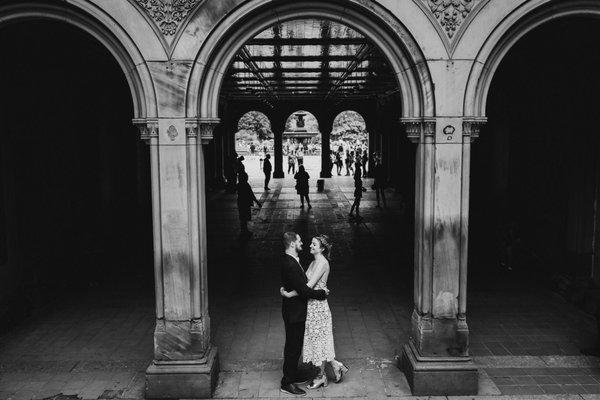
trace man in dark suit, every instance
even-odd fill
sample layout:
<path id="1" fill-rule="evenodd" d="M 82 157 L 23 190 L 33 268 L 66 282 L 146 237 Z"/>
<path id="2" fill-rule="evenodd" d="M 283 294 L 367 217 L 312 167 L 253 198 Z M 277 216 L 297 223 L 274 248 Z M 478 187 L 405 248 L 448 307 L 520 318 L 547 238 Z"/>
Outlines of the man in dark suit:
<path id="1" fill-rule="evenodd" d="M 289 394 L 303 396 L 307 392 L 297 387 L 296 383 L 306 380 L 298 375 L 298 364 L 302 350 L 307 310 L 307 302 L 308 298 L 323 300 L 327 297 L 328 292 L 324 290 L 313 290 L 307 286 L 307 278 L 298 258 L 298 252 L 302 250 L 302 241 L 299 235 L 293 232 L 286 232 L 283 238 L 285 249 L 285 257 L 283 261 L 281 273 L 282 285 L 286 291 L 294 290 L 300 295 L 292 298 L 283 297 L 282 306 L 282 313 L 285 327 L 286 337 L 284 352 L 283 377 L 281 381 L 281 391 Z"/>
<path id="2" fill-rule="evenodd" d="M 265 180 L 264 189 L 267 191 L 271 189 L 268 187 L 271 177 L 272 165 L 270 161 L 270 154 L 267 154 L 264 161 L 263 166 L 263 171 L 265 176 Z"/>

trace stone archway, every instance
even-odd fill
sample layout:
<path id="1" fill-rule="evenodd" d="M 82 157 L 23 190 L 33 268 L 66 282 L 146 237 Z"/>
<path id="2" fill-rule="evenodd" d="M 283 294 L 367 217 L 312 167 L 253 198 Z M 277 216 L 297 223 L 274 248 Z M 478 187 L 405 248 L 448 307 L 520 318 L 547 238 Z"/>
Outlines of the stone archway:
<path id="1" fill-rule="evenodd" d="M 484 122 L 486 118 L 486 107 L 489 89 L 496 71 L 507 53 L 523 36 L 541 25 L 557 19 L 578 16 L 584 16 L 600 18 L 600 4 L 594 1 L 584 0 L 558 2 L 546 0 L 538 0 L 529 2 L 515 10 L 494 29 L 479 51 L 473 63 L 468 79 L 463 106 L 463 111 L 465 118 L 465 122 Z"/>
<path id="2" fill-rule="evenodd" d="M 300 18 L 316 18 L 340 21 L 365 35 L 377 45 L 388 60 L 397 78 L 401 90 L 402 116 L 406 118 L 419 118 L 433 116 L 435 107 L 432 82 L 425 59 L 419 47 L 406 28 L 392 15 L 385 9 L 373 2 L 368 2 L 368 5 L 348 5 L 344 6 L 331 2 L 304 1 L 272 7 L 270 2 L 254 1 L 249 4 L 239 8 L 229 15 L 214 29 L 201 48 L 191 72 L 186 99 L 186 117 L 215 123 L 219 121 L 218 106 L 218 96 L 227 69 L 240 45 L 268 27 L 278 22 Z"/>
<path id="3" fill-rule="evenodd" d="M 140 52 L 126 32 L 111 21 L 111 17 L 92 7 L 89 3 L 75 1 L 76 5 L 55 5 L 32 2 L 20 2 L 15 4 L 8 4 L 0 7 L 0 26 L 30 20 L 53 20 L 72 25 L 86 32 L 104 45 L 115 58 L 123 71 L 129 85 L 132 97 L 134 112 L 133 119 L 157 118 L 157 105 L 154 87 L 149 71 Z"/>

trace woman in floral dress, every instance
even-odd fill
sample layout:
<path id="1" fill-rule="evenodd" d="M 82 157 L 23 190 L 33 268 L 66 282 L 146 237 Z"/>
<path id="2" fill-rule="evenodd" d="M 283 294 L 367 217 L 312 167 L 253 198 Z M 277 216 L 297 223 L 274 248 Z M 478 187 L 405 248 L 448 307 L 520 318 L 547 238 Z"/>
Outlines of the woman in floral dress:
<path id="1" fill-rule="evenodd" d="M 306 387 L 310 389 L 315 389 L 321 386 L 327 386 L 327 376 L 324 371 L 327 363 L 331 364 L 336 378 L 335 382 L 339 383 L 348 369 L 344 364 L 335 359 L 334 342 L 332 328 L 332 316 L 327 300 L 317 300 L 309 299 L 308 304 L 303 346 L 303 362 L 314 364 L 320 368 L 319 376 L 314 381 Z M 318 235 L 311 240 L 310 251 L 314 258 L 306 273 L 308 280 L 307 286 L 316 289 L 325 289 L 330 271 L 328 258 L 331 250 L 331 245 L 329 239 L 326 235 Z M 290 298 L 298 295 L 296 291 L 286 292 L 283 287 L 280 289 L 282 296 Z"/>

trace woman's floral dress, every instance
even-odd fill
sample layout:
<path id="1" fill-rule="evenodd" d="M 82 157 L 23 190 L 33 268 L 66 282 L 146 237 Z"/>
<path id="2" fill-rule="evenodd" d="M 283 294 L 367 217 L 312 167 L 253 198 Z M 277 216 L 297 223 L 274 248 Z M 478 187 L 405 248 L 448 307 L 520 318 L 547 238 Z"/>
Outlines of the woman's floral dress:
<path id="1" fill-rule="evenodd" d="M 330 309 L 327 300 L 321 300 L 309 299 L 307 307 L 307 317 L 305 327 L 303 350 L 303 362 L 307 363 L 309 362 L 319 366 L 325 361 L 331 361 L 335 359 L 334 344 L 332 328 L 332 318 Z M 323 289 L 327 286 L 322 276 L 313 288 L 316 290 Z M 309 268 L 307 276 L 310 281 L 310 272 L 314 270 Z"/>

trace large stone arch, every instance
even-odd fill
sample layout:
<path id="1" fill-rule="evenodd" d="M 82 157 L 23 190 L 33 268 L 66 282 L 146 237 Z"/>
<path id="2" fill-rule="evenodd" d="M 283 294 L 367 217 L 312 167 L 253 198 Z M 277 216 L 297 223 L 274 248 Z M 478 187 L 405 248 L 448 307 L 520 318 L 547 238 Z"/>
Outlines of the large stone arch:
<path id="1" fill-rule="evenodd" d="M 72 25 L 86 32 L 105 46 L 115 58 L 122 70 L 127 80 L 131 93 L 134 112 L 133 119 L 148 118 L 156 118 L 157 114 L 156 96 L 151 76 L 144 59 L 136 45 L 125 31 L 115 23 L 113 19 L 99 8 L 88 2 L 74 1 L 72 5 L 65 2 L 50 4 L 30 1 L 19 3 L 7 4 L 0 6 L 0 28 L 13 23 L 17 23 L 29 20 L 45 20 L 56 21 Z"/>
<path id="2" fill-rule="evenodd" d="M 241 45 L 263 30 L 278 22 L 301 18 L 320 18 L 333 20 L 347 25 L 367 36 L 377 45 L 388 60 L 395 73 L 401 90 L 402 106 L 402 116 L 406 118 L 417 118 L 434 116 L 435 110 L 433 86 L 426 60 L 418 45 L 406 28 L 386 9 L 372 1 L 359 3 L 349 2 L 342 4 L 330 1 L 314 1 L 308 0 L 286 3 L 270 0 L 253 0 L 233 10 L 214 28 L 204 42 L 195 60 L 188 85 L 186 99 L 186 117 L 204 120 L 218 120 L 218 96 L 227 69 Z"/>
<path id="3" fill-rule="evenodd" d="M 479 51 L 474 61 L 468 78 L 463 106 L 463 114 L 466 118 L 485 119 L 488 94 L 494 76 L 497 69 L 507 53 L 523 36 L 541 25 L 557 19 L 575 16 L 587 16 L 600 18 L 600 2 L 592 0 L 572 0 L 567 1 L 549 0 L 534 0 L 526 3 L 517 8 L 502 21 L 490 34 Z"/>

